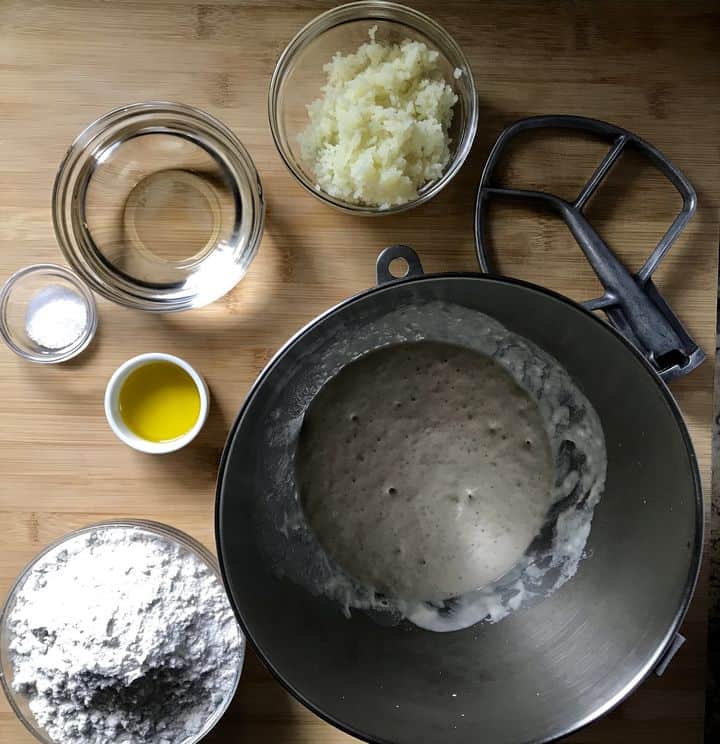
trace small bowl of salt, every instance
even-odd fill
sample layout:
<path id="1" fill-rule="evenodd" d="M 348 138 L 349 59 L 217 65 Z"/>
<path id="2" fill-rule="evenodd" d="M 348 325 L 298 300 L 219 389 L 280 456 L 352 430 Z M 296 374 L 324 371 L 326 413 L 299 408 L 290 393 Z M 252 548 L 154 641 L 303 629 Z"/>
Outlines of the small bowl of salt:
<path id="1" fill-rule="evenodd" d="M 92 293 L 77 275 L 63 267 L 51 264 L 39 264 L 24 268 L 11 276 L 0 290 L 0 334 L 9 348 L 24 359 L 45 364 L 63 362 L 77 355 L 87 347 L 95 333 L 97 325 L 97 309 Z"/>

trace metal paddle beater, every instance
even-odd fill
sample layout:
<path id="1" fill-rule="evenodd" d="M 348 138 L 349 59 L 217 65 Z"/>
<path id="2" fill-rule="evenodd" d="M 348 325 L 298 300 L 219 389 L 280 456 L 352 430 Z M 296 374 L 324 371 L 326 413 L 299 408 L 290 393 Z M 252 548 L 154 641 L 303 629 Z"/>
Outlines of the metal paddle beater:
<path id="1" fill-rule="evenodd" d="M 498 197 L 521 200 L 551 210 L 561 216 L 605 289 L 601 297 L 581 303 L 589 310 L 603 309 L 610 322 L 638 348 L 665 382 L 689 373 L 704 361 L 706 355 L 684 328 L 681 322 L 662 296 L 652 280 L 653 273 L 695 212 L 697 200 L 695 191 L 683 173 L 657 149 L 637 135 L 617 126 L 596 119 L 567 115 L 545 115 L 519 120 L 503 131 L 493 147 L 483 171 L 477 195 L 475 215 L 475 238 L 478 261 L 484 272 L 493 273 L 486 246 L 487 205 L 491 198 Z M 585 206 L 623 151 L 630 148 L 647 158 L 673 185 L 682 196 L 682 208 L 648 258 L 636 274 L 632 275 L 605 243 L 584 215 Z M 611 145 L 609 150 L 572 203 L 548 192 L 496 186 L 494 182 L 495 169 L 509 142 L 521 132 L 551 128 L 581 131 L 607 140 Z"/>

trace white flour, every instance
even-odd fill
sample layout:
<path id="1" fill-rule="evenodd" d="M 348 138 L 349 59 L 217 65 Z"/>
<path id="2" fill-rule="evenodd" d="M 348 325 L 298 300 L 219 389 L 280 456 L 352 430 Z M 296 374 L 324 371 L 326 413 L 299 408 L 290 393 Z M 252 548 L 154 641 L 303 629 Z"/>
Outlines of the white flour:
<path id="1" fill-rule="evenodd" d="M 243 639 L 220 581 L 205 564 L 180 544 L 136 527 L 98 527 L 66 542 L 39 560 L 18 592 L 9 619 L 14 690 L 27 695 L 33 716 L 58 744 L 103 744 L 111 742 L 152 742 L 156 744 L 175 744 L 200 731 L 232 690 L 243 656 Z"/>

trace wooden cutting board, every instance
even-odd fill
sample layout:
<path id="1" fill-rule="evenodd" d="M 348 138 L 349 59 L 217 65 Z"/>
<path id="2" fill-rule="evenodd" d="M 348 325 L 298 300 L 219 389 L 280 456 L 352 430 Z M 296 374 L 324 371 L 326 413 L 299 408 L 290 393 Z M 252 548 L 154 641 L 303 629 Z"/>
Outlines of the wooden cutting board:
<path id="1" fill-rule="evenodd" d="M 211 307 L 177 316 L 159 318 L 99 301 L 100 327 L 94 344 L 77 360 L 50 368 L 27 364 L 0 347 L 0 519 L 4 530 L 0 556 L 0 594 L 4 595 L 25 563 L 48 542 L 89 522 L 116 517 L 145 517 L 170 523 L 212 546 L 215 471 L 229 424 L 262 365 L 291 334 L 327 307 L 373 283 L 375 254 L 390 241 L 415 246 L 427 271 L 475 269 L 471 218 L 475 188 L 490 146 L 504 126 L 519 118 L 539 113 L 573 113 L 602 118 L 637 132 L 665 152 L 687 175 L 700 195 L 698 213 L 658 273 L 658 285 L 710 356 L 714 350 L 720 175 L 720 57 L 717 53 L 718 10 L 715 3 L 458 1 L 416 3 L 452 32 L 471 60 L 480 96 L 480 123 L 474 152 L 456 180 L 429 205 L 396 217 L 364 220 L 333 212 L 302 191 L 284 167 L 273 146 L 266 119 L 266 90 L 276 57 L 298 28 L 332 3 L 264 1 L 242 2 L 43 2 L 0 0 L 0 276 L 42 260 L 61 262 L 51 227 L 50 202 L 54 172 L 67 146 L 85 125 L 118 104 L 151 99 L 177 100 L 199 106 L 221 118 L 239 135 L 259 167 L 267 197 L 267 221 L 261 250 L 242 285 Z M 214 395 L 209 423 L 199 439 L 184 452 L 162 457 L 143 456 L 117 442 L 103 419 L 102 396 L 108 376 L 127 357 L 155 349 L 183 355 L 204 374 Z M 692 743 L 702 740 L 705 671 L 707 576 L 703 576 L 683 630 L 689 639 L 663 678 L 652 678 L 610 715 L 570 739 L 575 742 Z M 495 214 L 491 232 L 501 269 L 583 300 L 597 290 L 591 273 L 564 228 L 546 216 L 506 207 Z M 637 269 L 680 205 L 673 190 L 641 163 L 621 163 L 588 209 L 604 237 L 630 267 Z M 318 744 L 350 741 L 292 700 L 249 653 L 240 691 L 230 713 L 207 741 Z M 509 173 L 516 181 L 573 192 L 596 164 L 601 150 L 551 137 L 521 150 Z M 709 496 L 713 369 L 711 361 L 673 387 L 689 425 Z M 0 742 L 31 741 L 3 699 L 0 703 Z"/>

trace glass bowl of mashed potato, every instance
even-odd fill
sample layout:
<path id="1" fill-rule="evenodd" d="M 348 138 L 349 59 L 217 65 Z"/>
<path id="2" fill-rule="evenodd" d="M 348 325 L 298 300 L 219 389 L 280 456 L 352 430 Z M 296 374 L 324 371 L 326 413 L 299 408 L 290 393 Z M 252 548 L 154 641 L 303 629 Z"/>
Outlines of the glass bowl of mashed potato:
<path id="1" fill-rule="evenodd" d="M 437 23 L 416 10 L 390 2 L 369 0 L 340 6 L 320 15 L 298 32 L 280 56 L 270 83 L 268 110 L 272 134 L 281 157 L 300 184 L 320 200 L 346 212 L 369 215 L 398 213 L 430 200 L 455 176 L 470 151 L 477 127 L 478 99 L 469 62 L 452 37 Z"/>

